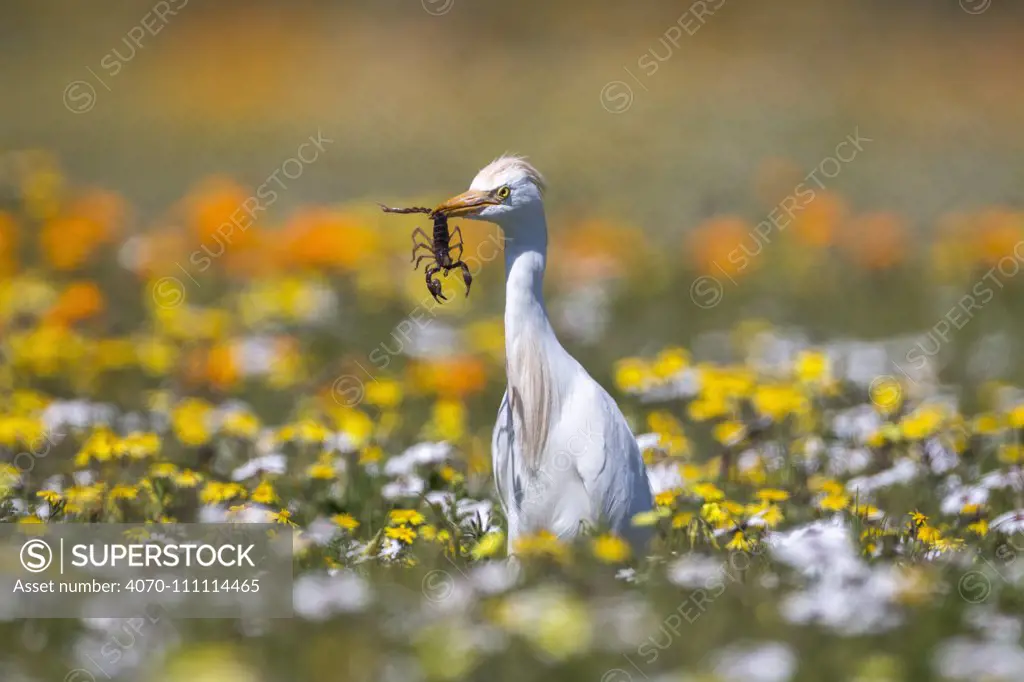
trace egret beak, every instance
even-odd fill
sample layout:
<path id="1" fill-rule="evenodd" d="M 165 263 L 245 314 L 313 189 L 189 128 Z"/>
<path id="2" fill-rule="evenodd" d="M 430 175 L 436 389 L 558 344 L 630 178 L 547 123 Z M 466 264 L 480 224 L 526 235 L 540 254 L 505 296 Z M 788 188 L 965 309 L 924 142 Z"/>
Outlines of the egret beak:
<path id="1" fill-rule="evenodd" d="M 470 190 L 449 199 L 433 209 L 435 214 L 439 213 L 451 217 L 463 215 L 469 215 L 484 207 L 491 205 L 497 205 L 501 203 L 494 197 L 492 192 L 479 190 Z"/>

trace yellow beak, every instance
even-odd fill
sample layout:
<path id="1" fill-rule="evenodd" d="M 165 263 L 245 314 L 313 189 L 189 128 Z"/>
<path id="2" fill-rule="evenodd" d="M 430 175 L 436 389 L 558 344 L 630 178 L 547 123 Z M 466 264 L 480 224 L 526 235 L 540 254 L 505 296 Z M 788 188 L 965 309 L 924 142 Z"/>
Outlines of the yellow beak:
<path id="1" fill-rule="evenodd" d="M 442 203 L 434 209 L 434 213 L 441 213 L 451 217 L 470 214 L 486 206 L 499 204 L 490 191 L 468 190 Z"/>

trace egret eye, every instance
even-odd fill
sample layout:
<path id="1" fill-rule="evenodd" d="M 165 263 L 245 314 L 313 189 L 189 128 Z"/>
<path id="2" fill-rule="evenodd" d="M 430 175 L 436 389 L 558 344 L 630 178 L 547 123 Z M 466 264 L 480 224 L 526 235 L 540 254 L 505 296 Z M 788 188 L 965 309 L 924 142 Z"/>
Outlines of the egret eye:
<path id="1" fill-rule="evenodd" d="M 504 200 L 508 198 L 511 193 L 511 189 L 507 186 L 502 186 L 497 190 L 496 195 L 499 199 Z"/>

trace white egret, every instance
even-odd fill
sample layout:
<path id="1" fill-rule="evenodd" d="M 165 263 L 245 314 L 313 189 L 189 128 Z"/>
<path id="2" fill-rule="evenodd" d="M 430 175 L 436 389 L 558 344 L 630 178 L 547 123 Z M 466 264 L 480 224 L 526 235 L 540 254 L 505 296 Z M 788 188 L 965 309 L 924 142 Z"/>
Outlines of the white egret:
<path id="1" fill-rule="evenodd" d="M 505 236 L 506 297 L 504 321 L 507 385 L 499 410 L 491 447 L 496 488 L 508 520 L 510 554 L 517 536 L 546 529 L 564 539 L 575 537 L 584 527 L 605 525 L 629 541 L 639 555 L 649 540 L 649 530 L 630 523 L 635 514 L 653 509 L 652 495 L 643 461 L 636 441 L 615 401 L 560 344 L 549 321 L 542 294 L 547 248 L 547 225 L 542 197 L 545 185 L 539 172 L 521 157 L 503 156 L 481 170 L 466 191 L 434 209 L 449 216 L 497 223 Z"/>

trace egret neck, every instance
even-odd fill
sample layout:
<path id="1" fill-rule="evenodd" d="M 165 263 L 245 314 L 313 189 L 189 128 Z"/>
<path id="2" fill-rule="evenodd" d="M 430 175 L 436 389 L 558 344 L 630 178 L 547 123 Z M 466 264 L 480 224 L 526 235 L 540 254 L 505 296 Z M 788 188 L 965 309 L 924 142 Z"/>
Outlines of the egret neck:
<path id="1" fill-rule="evenodd" d="M 518 216 L 502 225 L 505 236 L 506 293 L 505 330 L 506 338 L 514 338 L 523 333 L 545 333 L 554 336 L 547 317 L 543 299 L 543 280 L 546 262 L 547 244 L 547 228 L 543 209 L 531 211 L 529 215 Z"/>
<path id="2" fill-rule="evenodd" d="M 502 228 L 505 234 L 506 286 L 505 328 L 506 346 L 506 367 L 510 402 L 520 423 L 524 459 L 531 469 L 539 466 L 549 430 L 560 406 L 560 377 L 554 376 L 556 367 L 560 367 L 565 352 L 558 341 L 548 319 L 543 299 L 543 278 L 546 264 L 547 230 L 543 209 L 539 207 L 503 221 Z"/>

